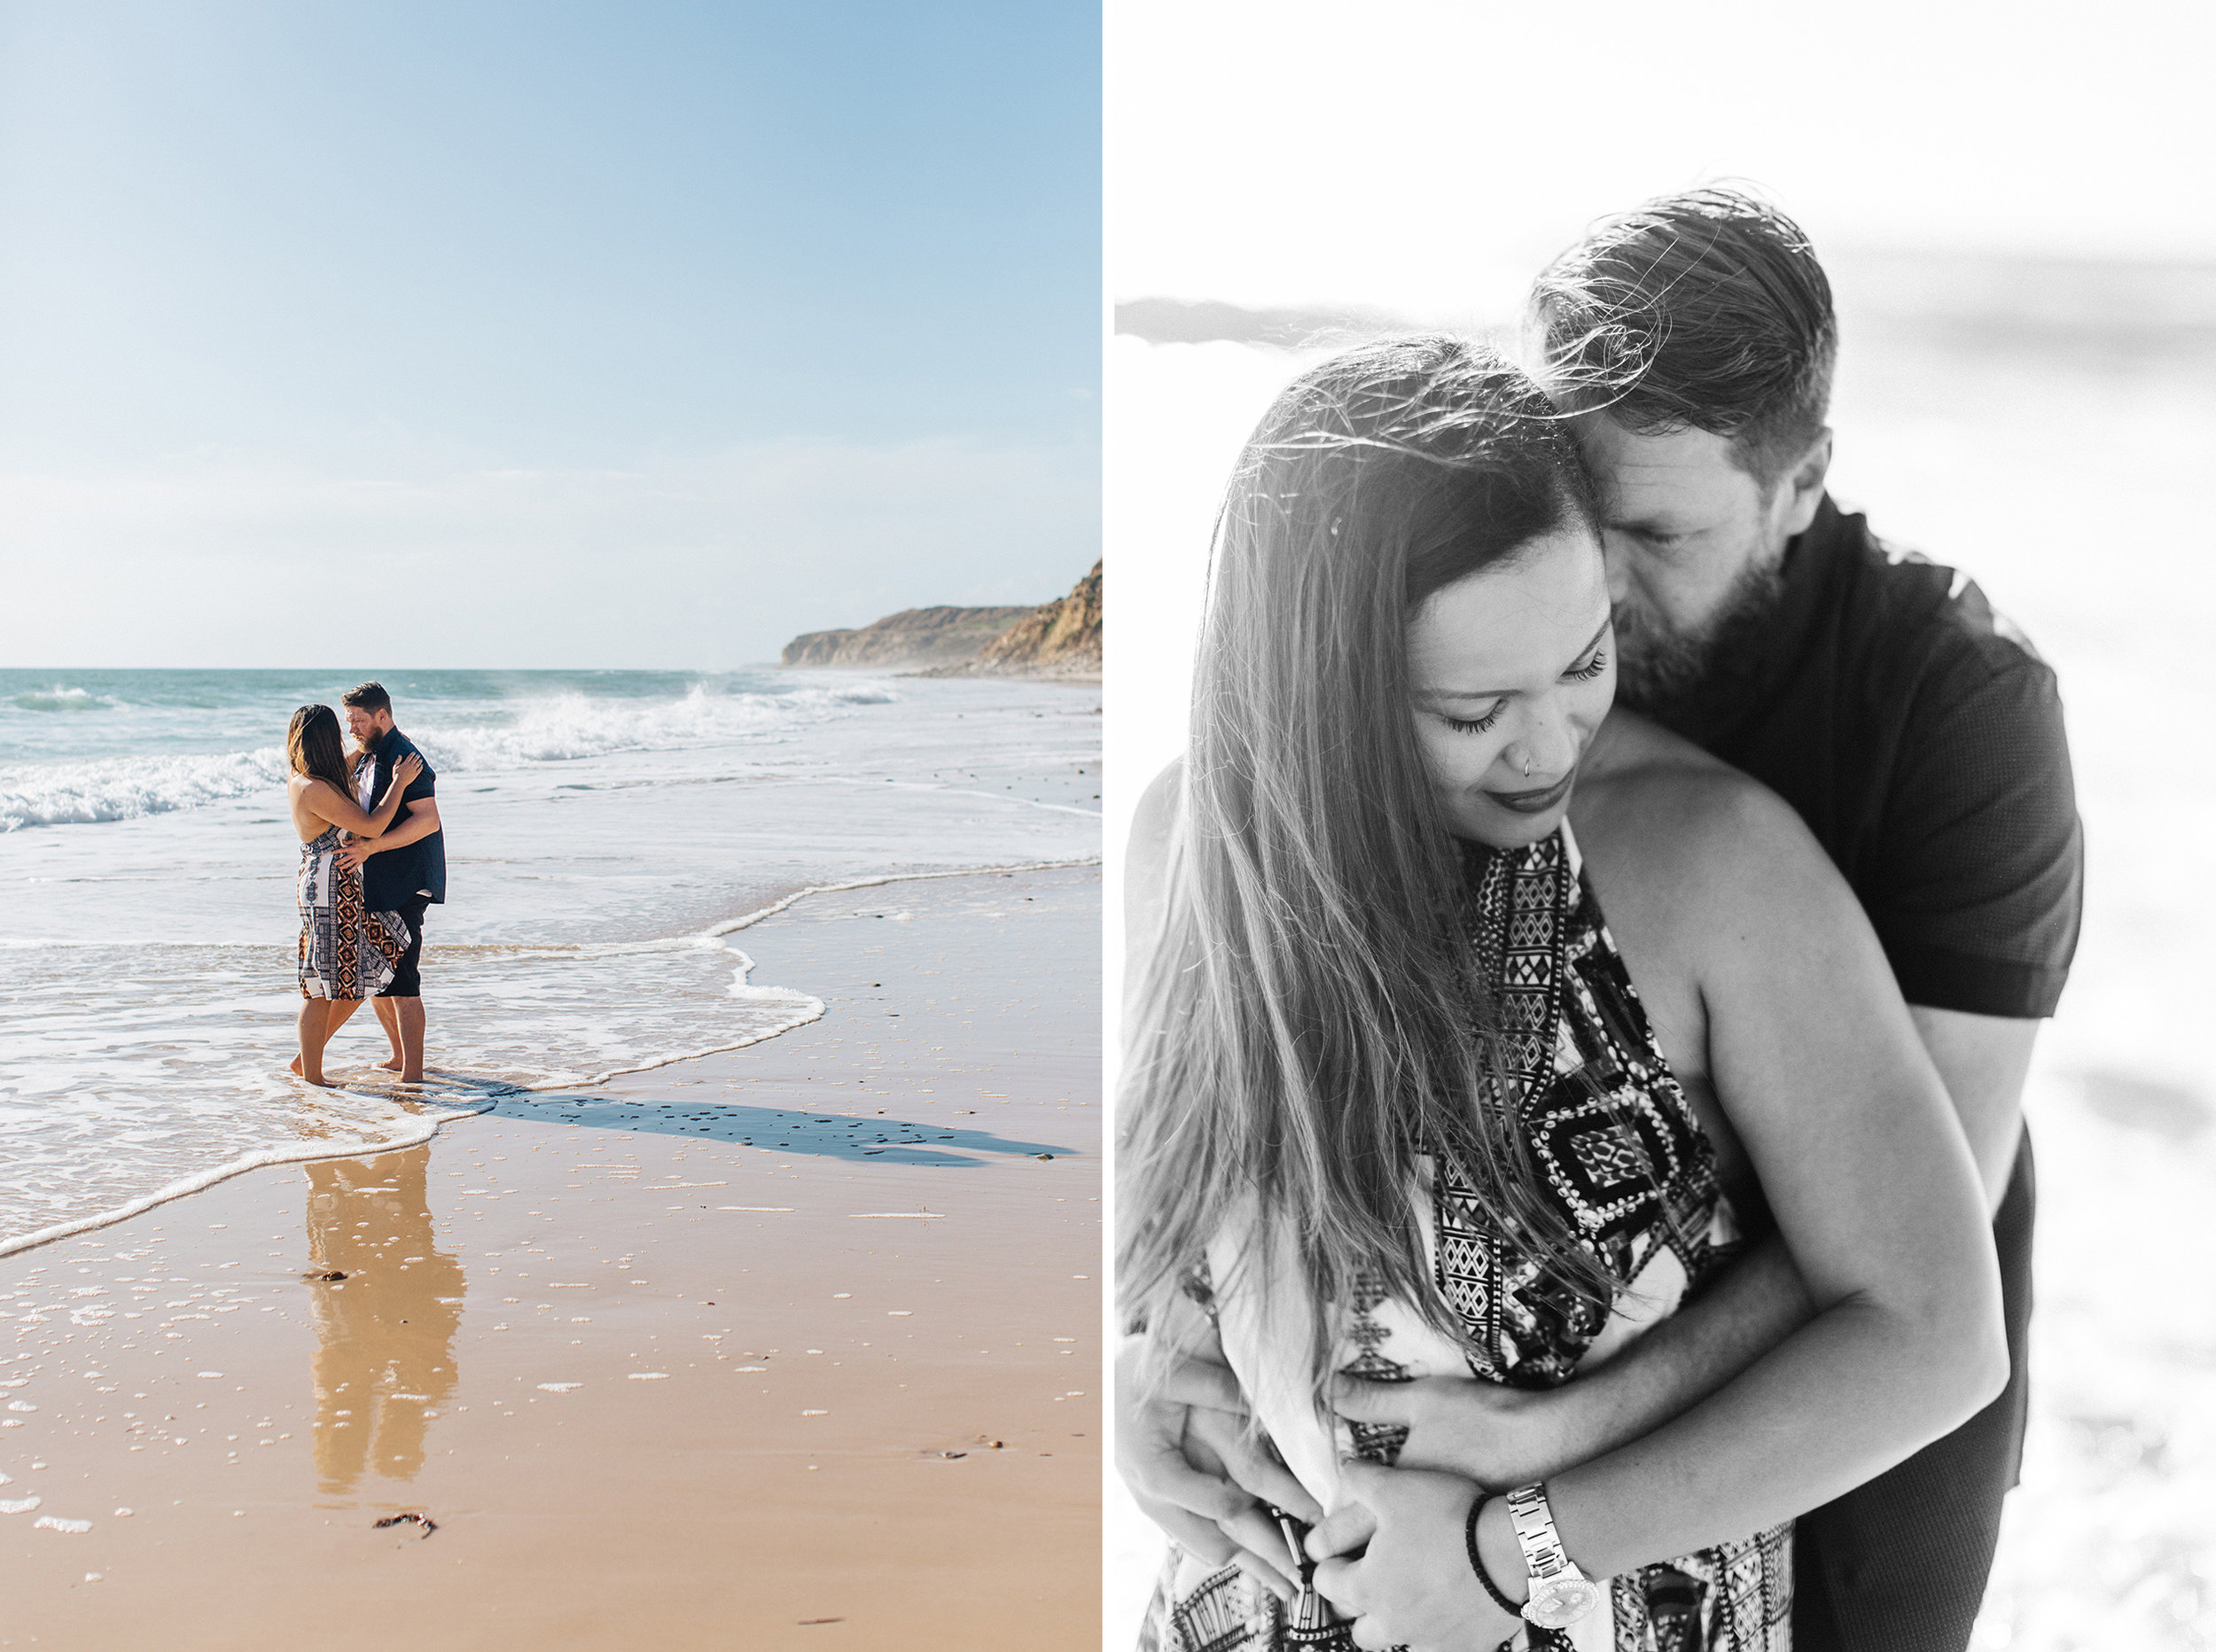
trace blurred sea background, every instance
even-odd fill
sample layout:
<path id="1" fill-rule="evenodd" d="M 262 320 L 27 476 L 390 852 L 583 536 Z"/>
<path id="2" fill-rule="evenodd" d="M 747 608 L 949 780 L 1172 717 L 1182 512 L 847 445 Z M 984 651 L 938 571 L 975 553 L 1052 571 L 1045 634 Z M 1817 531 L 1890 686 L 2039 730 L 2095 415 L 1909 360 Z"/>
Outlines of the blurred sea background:
<path id="1" fill-rule="evenodd" d="M 426 919 L 427 1091 L 395 1094 L 373 1017 L 359 1013 L 332 1045 L 332 1091 L 293 1079 L 298 842 L 287 809 L 284 733 L 296 705 L 337 701 L 365 670 L 0 670 L 0 1252 L 51 1227 L 105 1216 L 255 1159 L 381 1147 L 420 1138 L 441 1113 L 514 1090 L 568 1087 L 775 1034 L 823 1013 L 804 983 L 754 982 L 732 924 L 801 888 L 904 875 L 1082 859 L 1098 853 L 1100 721 L 1096 691 L 1013 680 L 943 681 L 767 668 L 733 672 L 387 670 L 397 720 L 433 767 L 449 861 L 449 897 Z"/>
<path id="2" fill-rule="evenodd" d="M 2216 435 L 2216 264 L 1831 247 L 1821 245 L 1842 316 L 1832 493 L 1892 543 L 1965 571 L 2030 636 L 2061 676 L 2088 855 L 2084 931 L 2061 1011 L 2041 1035 L 2025 1102 L 2040 1169 L 2030 1439 L 1974 1646 L 2027 1652 L 2216 1647 L 2216 1243 L 2205 1214 L 2216 1198 L 2216 1088 L 2202 1044 L 2216 986 L 2210 939 L 2215 932 L 2216 694 L 2205 629 L 2216 604 L 2216 536 L 2201 499 Z M 1213 513 L 1237 448 L 1278 387 L 1334 345 L 1381 331 L 1441 326 L 1513 339 L 1518 284 L 1503 281 L 1496 302 L 1405 313 L 1315 303 L 1281 309 L 1143 298 L 1122 304 L 1109 359 L 1110 549 L 1119 635 L 1111 660 L 1112 865 L 1139 787 L 1182 746 L 1186 682 Z M 1126 1497 L 1111 1491 L 1110 1647 L 1131 1644 L 1160 1544 Z"/>

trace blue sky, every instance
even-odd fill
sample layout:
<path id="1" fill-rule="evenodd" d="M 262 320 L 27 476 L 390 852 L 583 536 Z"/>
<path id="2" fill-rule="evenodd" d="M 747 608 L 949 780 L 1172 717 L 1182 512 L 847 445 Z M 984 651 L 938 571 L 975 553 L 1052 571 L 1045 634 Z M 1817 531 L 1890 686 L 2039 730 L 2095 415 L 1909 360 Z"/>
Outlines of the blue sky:
<path id="1" fill-rule="evenodd" d="M 1088 4 L 76 4 L 0 8 L 0 573 L 51 622 L 0 645 L 13 664 L 301 665 L 363 650 L 317 635 L 350 611 L 389 627 L 394 665 L 729 666 L 770 656 L 788 635 L 923 603 L 1037 601 L 1065 588 L 1098 555 L 1099 13 Z"/>

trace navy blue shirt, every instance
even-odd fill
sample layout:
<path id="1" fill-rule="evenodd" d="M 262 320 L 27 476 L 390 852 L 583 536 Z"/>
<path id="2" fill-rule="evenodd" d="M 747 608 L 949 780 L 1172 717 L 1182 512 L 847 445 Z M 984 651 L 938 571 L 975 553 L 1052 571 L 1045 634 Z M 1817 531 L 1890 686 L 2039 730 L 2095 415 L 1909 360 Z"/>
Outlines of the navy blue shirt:
<path id="1" fill-rule="evenodd" d="M 402 847 L 373 854 L 363 865 L 363 903 L 371 911 L 395 910 L 427 894 L 433 903 L 444 903 L 446 890 L 446 867 L 442 829 Z M 394 767 L 406 754 L 423 755 L 408 738 L 396 729 L 384 736 L 374 754 L 375 772 L 371 796 L 372 803 L 382 798 L 390 782 Z M 394 830 L 410 817 L 412 802 L 435 796 L 435 772 L 425 758 L 423 769 L 409 786 L 388 831 Z"/>

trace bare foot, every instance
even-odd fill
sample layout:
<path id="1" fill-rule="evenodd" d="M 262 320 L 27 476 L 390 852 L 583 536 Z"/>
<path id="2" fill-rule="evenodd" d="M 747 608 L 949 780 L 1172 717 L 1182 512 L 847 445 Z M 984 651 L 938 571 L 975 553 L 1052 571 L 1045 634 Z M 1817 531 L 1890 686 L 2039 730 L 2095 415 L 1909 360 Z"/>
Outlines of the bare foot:
<path id="1" fill-rule="evenodd" d="M 300 1057 L 296 1055 L 289 1064 L 290 1071 L 296 1076 L 302 1076 L 303 1072 L 302 1065 Z"/>
<path id="2" fill-rule="evenodd" d="M 403 1062 L 402 1056 L 396 1055 L 386 1060 L 375 1064 L 380 1070 L 397 1072 L 402 1071 Z"/>

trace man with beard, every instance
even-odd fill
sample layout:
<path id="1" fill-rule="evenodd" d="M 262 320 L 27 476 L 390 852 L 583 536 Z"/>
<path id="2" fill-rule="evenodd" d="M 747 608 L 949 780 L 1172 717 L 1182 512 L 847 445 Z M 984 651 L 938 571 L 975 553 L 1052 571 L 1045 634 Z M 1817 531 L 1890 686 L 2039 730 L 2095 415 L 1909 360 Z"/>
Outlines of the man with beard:
<path id="1" fill-rule="evenodd" d="M 425 1022 L 419 972 L 427 906 L 444 902 L 446 875 L 442 829 L 435 797 L 435 773 L 425 759 L 420 775 L 407 791 L 391 826 L 378 838 L 355 840 L 340 851 L 341 860 L 362 871 L 365 907 L 371 911 L 398 910 L 405 921 L 411 941 L 392 979 L 372 1002 L 391 1045 L 391 1057 L 381 1064 L 411 1085 L 422 1082 Z M 363 682 L 341 697 L 350 732 L 371 760 L 360 764 L 355 783 L 366 796 L 382 797 L 394 764 L 408 754 L 423 755 L 393 721 L 390 696 L 378 682 Z"/>
<path id="2" fill-rule="evenodd" d="M 1618 698 L 1760 780 L 1792 804 L 1862 902 L 1962 1124 L 1993 1204 L 2012 1365 L 2005 1393 L 1957 1431 L 1797 1523 L 1793 1641 L 1798 1652 L 1962 1652 L 1980 1607 L 2006 1492 L 2016 1483 L 2025 1413 L 2033 1165 L 2019 1104 L 2039 1022 L 2055 1012 L 2079 930 L 2083 853 L 2056 675 L 1964 575 L 1888 548 L 1824 491 L 1832 437 L 1825 424 L 1838 332 L 1828 282 L 1804 234 L 1766 203 L 1731 191 L 1703 190 L 1667 198 L 1598 227 L 1539 277 L 1532 318 L 1598 484 L 1619 655 Z M 1660 1324 L 1624 1359 L 1560 1391 L 1589 1451 L 1636 1437 L 1715 1390 L 1811 1313 L 1792 1262 L 1773 1234 L 1687 1311 Z"/>
<path id="3" fill-rule="evenodd" d="M 1533 293 L 1535 330 L 1599 485 L 1619 658 L 1618 698 L 1767 784 L 1796 808 L 1862 903 L 1962 1124 L 1994 1207 L 2012 1372 L 2007 1391 L 1962 1428 L 1796 1524 L 1792 1642 L 1798 1652 L 1962 1652 L 1980 1608 L 2006 1492 L 2015 1484 L 2025 1413 L 2033 1166 L 2019 1103 L 2039 1022 L 2054 1012 L 2076 944 L 2083 851 L 2055 674 L 1965 577 L 1889 549 L 1824 492 L 1832 436 L 1825 423 L 1838 331 L 1827 278 L 1798 227 L 1756 199 L 1712 189 L 1668 198 L 1600 226 L 1542 274 Z M 1412 1428 L 1401 1463 L 1448 1469 L 1493 1487 L 1520 1486 L 1643 1437 L 1724 1385 L 1814 1313 L 1796 1266 L 1775 1233 L 1753 1244 L 1696 1299 L 1597 1369 L 1543 1392 L 1446 1377 L 1390 1385 L 1341 1379 L 1334 1400 L 1342 1416 L 1369 1429 Z M 1142 1509 L 1190 1550 L 1291 1587 L 1265 1504 L 1314 1518 L 1312 1500 L 1241 1430 L 1237 1383 L 1220 1367 L 1182 1361 L 1144 1401 L 1131 1341 L 1119 1362 L 1117 1461 Z M 1151 787 L 1133 833 L 1168 831 L 1175 771 Z M 1466 1593 L 1471 1579 L 1440 1575 L 1416 1586 Z"/>

